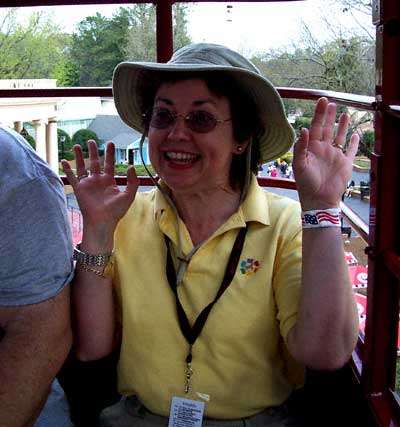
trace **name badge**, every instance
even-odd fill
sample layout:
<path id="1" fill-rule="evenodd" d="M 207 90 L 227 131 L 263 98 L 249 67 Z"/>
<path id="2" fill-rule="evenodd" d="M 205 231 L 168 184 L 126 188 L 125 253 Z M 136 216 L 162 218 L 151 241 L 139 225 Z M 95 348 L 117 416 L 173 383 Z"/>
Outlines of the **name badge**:
<path id="1" fill-rule="evenodd" d="M 201 427 L 204 413 L 205 403 L 200 401 L 196 401 L 188 399 L 177 397 L 173 397 L 172 400 L 168 427 Z"/>

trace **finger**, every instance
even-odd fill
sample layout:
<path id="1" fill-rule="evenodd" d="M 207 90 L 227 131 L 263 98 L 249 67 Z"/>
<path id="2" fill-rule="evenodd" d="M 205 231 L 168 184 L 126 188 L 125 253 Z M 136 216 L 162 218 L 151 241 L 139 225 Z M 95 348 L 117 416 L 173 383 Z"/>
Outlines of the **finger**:
<path id="1" fill-rule="evenodd" d="M 318 100 L 315 108 L 313 117 L 311 123 L 309 134 L 310 140 L 321 140 L 322 138 L 323 130 L 328 102 L 327 98 L 323 97 Z"/>
<path id="2" fill-rule="evenodd" d="M 302 130 L 301 128 L 301 133 L 299 138 L 297 142 L 295 143 L 294 148 L 294 157 L 293 162 L 305 160 L 307 156 L 308 145 L 309 139 L 309 133 L 308 129 L 304 128 Z"/>
<path id="3" fill-rule="evenodd" d="M 82 149 L 80 145 L 76 144 L 73 148 L 76 165 L 76 175 L 78 176 L 87 174 L 87 172 L 84 160 L 83 153 Z"/>
<path id="4" fill-rule="evenodd" d="M 73 172 L 68 161 L 67 161 L 63 159 L 61 162 L 62 167 L 71 186 L 75 187 L 74 186 L 78 181 Z"/>
<path id="5" fill-rule="evenodd" d="M 336 118 L 336 104 L 334 103 L 328 103 L 326 112 L 325 121 L 323 126 L 322 135 L 322 140 L 327 142 L 332 143 L 332 142 L 334 138 L 335 124 Z"/>
<path id="6" fill-rule="evenodd" d="M 114 176 L 115 166 L 115 148 L 114 143 L 110 142 L 106 144 L 106 151 L 104 163 L 104 173 L 109 175 Z"/>
<path id="7" fill-rule="evenodd" d="M 127 173 L 127 185 L 125 191 L 125 192 L 129 194 L 133 201 L 139 185 L 139 180 L 136 174 L 135 168 L 132 166 L 128 168 Z"/>
<path id="8" fill-rule="evenodd" d="M 100 162 L 99 158 L 97 145 L 96 141 L 92 140 L 88 140 L 87 143 L 88 148 L 89 152 L 90 166 L 90 170 L 91 174 L 99 174 L 101 173 Z"/>
<path id="9" fill-rule="evenodd" d="M 349 123 L 349 116 L 346 114 L 342 114 L 339 119 L 339 123 L 335 140 L 336 143 L 343 145 L 345 144 L 348 129 Z"/>
<path id="10" fill-rule="evenodd" d="M 354 159 L 358 150 L 359 142 L 360 139 L 358 134 L 356 133 L 355 133 L 351 136 L 348 148 L 346 152 L 346 157 L 350 158 L 352 160 Z"/>

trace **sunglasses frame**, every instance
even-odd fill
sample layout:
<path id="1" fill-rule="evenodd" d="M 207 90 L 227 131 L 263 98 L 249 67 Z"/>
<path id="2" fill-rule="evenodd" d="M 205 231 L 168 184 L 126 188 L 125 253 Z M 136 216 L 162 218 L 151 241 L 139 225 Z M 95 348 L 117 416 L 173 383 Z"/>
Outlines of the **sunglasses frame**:
<path id="1" fill-rule="evenodd" d="M 195 110 L 191 111 L 184 115 L 180 114 L 173 113 L 167 108 L 151 108 L 147 113 L 143 114 L 143 118 L 147 119 L 148 125 L 156 129 L 163 130 L 173 127 L 177 123 L 178 118 L 182 117 L 187 128 L 196 133 L 208 133 L 214 130 L 217 125 L 232 120 L 232 118 L 224 119 L 218 119 L 211 113 L 205 110 Z M 211 119 L 212 117 L 212 127 L 208 129 L 204 130 L 199 130 L 199 128 L 196 128 L 196 124 L 192 127 L 191 122 L 193 125 L 193 114 L 198 112 L 205 114 Z M 161 127 L 152 125 L 152 121 L 154 110 L 160 110 L 164 111 L 170 115 L 168 116 L 172 119 L 168 125 Z"/>

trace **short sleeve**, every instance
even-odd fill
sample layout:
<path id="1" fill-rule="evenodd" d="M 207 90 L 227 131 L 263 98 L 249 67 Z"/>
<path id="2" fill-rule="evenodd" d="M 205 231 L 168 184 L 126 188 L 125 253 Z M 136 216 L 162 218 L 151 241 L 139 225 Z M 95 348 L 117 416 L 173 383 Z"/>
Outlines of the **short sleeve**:
<path id="1" fill-rule="evenodd" d="M 286 342 L 288 333 L 297 321 L 297 313 L 301 283 L 302 255 L 302 236 L 300 218 L 300 213 L 291 209 L 281 213 L 282 221 L 286 223 L 284 227 L 282 225 L 282 235 L 278 246 L 277 255 L 275 260 L 273 284 L 278 311 L 277 315 L 280 325 L 281 334 Z M 298 217 L 298 221 L 294 220 Z M 285 216 L 288 216 L 285 221 Z"/>
<path id="2" fill-rule="evenodd" d="M 0 305 L 11 306 L 34 304 L 45 300 L 57 295 L 72 278 L 73 272 L 72 254 L 73 250 L 71 231 L 67 214 L 64 191 L 60 180 L 54 175 L 42 175 L 15 187 L 10 186 L 0 196 L 0 253 L 1 257 L 0 280 Z"/>

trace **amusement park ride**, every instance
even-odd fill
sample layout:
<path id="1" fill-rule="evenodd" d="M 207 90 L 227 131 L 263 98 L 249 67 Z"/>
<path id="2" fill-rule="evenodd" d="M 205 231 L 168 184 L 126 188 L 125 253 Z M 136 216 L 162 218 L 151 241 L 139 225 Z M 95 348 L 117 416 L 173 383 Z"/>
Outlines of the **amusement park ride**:
<path id="1" fill-rule="evenodd" d="M 369 225 L 364 222 L 343 202 L 343 214 L 346 221 L 362 237 L 369 271 L 349 266 L 356 292 L 363 290 L 359 301 L 363 311 L 358 343 L 351 359 L 345 367 L 337 372 L 308 372 L 304 404 L 308 411 L 316 416 L 310 425 L 365 426 L 400 426 L 400 396 L 396 386 L 396 372 L 398 368 L 398 344 L 400 253 L 400 169 L 398 165 L 400 158 L 400 0 L 372 0 L 372 21 L 376 28 L 376 52 L 375 97 L 370 97 L 311 89 L 277 88 L 283 98 L 314 100 L 324 96 L 338 104 L 369 111 L 374 115 L 375 141 L 370 170 Z M 172 13 L 174 3 L 192 3 L 184 0 L 165 0 L 139 1 L 117 0 L 0 0 L 0 7 L 50 6 L 92 4 L 113 4 L 151 3 L 155 6 L 157 21 L 157 61 L 167 62 L 173 52 L 173 38 Z M 0 98 L 8 98 L 112 96 L 111 87 L 87 88 L 73 88 L 25 89 L 0 89 Z M 295 182 L 277 178 L 261 177 L 260 182 L 263 186 L 295 189 Z M 141 185 L 152 185 L 147 178 L 141 177 Z M 228 2 L 214 0 L 213 3 L 235 4 L 236 0 Z M 126 182 L 124 177 L 118 177 L 118 182 L 122 185 Z M 198 4 L 209 0 L 197 0 Z M 298 0 L 287 0 L 292 3 Z"/>

